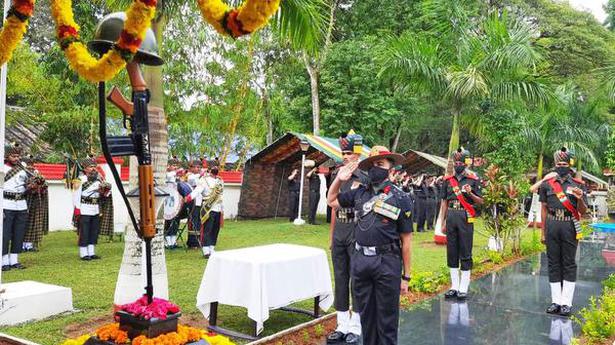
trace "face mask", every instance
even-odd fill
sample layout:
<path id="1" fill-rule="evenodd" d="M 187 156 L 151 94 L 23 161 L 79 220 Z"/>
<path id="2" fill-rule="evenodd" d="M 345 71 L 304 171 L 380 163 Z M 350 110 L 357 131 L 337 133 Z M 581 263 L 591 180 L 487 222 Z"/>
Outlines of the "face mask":
<path id="1" fill-rule="evenodd" d="M 372 184 L 376 185 L 381 183 L 388 178 L 389 174 L 389 173 L 388 169 L 386 169 L 379 167 L 371 167 L 368 173 L 370 180 Z"/>
<path id="2" fill-rule="evenodd" d="M 461 174 L 465 171 L 466 167 L 462 165 L 463 166 L 455 166 L 454 169 L 456 174 Z"/>
<path id="3" fill-rule="evenodd" d="M 568 167 L 557 167 L 556 166 L 555 171 L 560 177 L 563 177 L 569 174 L 570 172 L 570 168 Z"/>
<path id="4" fill-rule="evenodd" d="M 98 172 L 94 171 L 92 172 L 90 172 L 87 176 L 89 181 L 94 181 L 96 180 L 98 176 Z"/>

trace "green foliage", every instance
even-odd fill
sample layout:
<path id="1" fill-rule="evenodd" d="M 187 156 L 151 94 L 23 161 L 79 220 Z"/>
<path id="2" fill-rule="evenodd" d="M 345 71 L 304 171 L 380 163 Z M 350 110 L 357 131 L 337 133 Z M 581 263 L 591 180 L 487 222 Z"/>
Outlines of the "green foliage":
<path id="1" fill-rule="evenodd" d="M 497 251 L 493 251 L 489 250 L 487 253 L 488 258 L 492 263 L 497 265 L 500 264 L 504 262 L 504 257 L 502 253 Z"/>
<path id="2" fill-rule="evenodd" d="M 323 325 L 321 324 L 319 324 L 314 327 L 314 332 L 316 337 L 320 337 L 324 335 L 325 330 Z"/>
<path id="3" fill-rule="evenodd" d="M 615 188 L 611 187 L 608 192 L 607 195 L 607 209 L 608 207 L 609 212 L 615 212 Z"/>
<path id="4" fill-rule="evenodd" d="M 591 344 L 601 343 L 615 335 L 615 290 L 605 286 L 603 293 L 598 300 L 592 296 L 588 307 L 582 309 L 579 313 L 580 317 L 572 317 L 581 327 L 582 333 L 586 340 Z M 613 285 L 613 277 L 609 276 L 607 284 Z"/>
<path id="5" fill-rule="evenodd" d="M 520 253 L 520 248 L 521 230 L 525 222 L 523 215 L 519 211 L 519 199 L 520 191 L 518 185 L 512 177 L 506 175 L 498 166 L 491 164 L 485 173 L 485 178 L 487 182 L 487 186 L 483 189 L 483 198 L 484 202 L 483 207 L 485 211 L 482 216 L 487 234 L 497 239 L 501 239 L 503 244 L 502 253 L 508 245 L 512 244 L 513 253 L 517 254 Z"/>
<path id="6" fill-rule="evenodd" d="M 413 273 L 410 281 L 408 285 L 410 291 L 428 293 L 432 293 L 436 292 L 440 289 L 442 285 L 448 282 L 449 276 L 445 269 L 443 269 L 438 272 L 431 272 L 433 271 Z"/>
<path id="7" fill-rule="evenodd" d="M 605 153 L 606 167 L 610 169 L 615 171 L 615 129 L 614 131 L 612 127 L 611 130 L 611 135 L 609 138 L 607 149 Z"/>
<path id="8" fill-rule="evenodd" d="M 301 334 L 303 339 L 303 341 L 307 343 L 311 339 L 310 335 L 307 330 L 303 330 Z"/>
<path id="9" fill-rule="evenodd" d="M 603 288 L 613 290 L 615 290 L 615 274 L 610 274 L 602 283 Z"/>
<path id="10" fill-rule="evenodd" d="M 542 252 L 545 248 L 541 241 L 539 230 L 533 229 L 531 237 L 529 241 L 525 241 L 521 243 L 521 255 L 525 256 L 537 253 Z"/>

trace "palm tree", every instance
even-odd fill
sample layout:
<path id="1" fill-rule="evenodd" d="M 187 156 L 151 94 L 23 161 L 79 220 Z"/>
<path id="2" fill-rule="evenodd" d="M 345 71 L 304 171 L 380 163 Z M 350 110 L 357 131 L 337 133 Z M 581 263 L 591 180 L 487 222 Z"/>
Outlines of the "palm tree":
<path id="1" fill-rule="evenodd" d="M 549 91 L 541 81 L 533 76 L 537 64 L 541 61 L 541 57 L 532 44 L 533 31 L 520 20 L 508 17 L 506 13 L 501 14 L 495 13 L 486 17 L 470 18 L 460 2 L 439 0 L 427 1 L 426 16 L 430 22 L 436 23 L 430 30 L 423 34 L 408 31 L 399 36 L 386 37 L 379 56 L 382 67 L 380 76 L 393 83 L 400 89 L 422 90 L 427 89 L 444 101 L 451 113 L 453 122 L 451 137 L 449 144 L 449 156 L 459 145 L 459 135 L 462 115 L 477 116 L 479 101 L 490 99 L 499 103 L 505 103 L 520 99 L 527 102 L 536 103 L 545 102 L 549 97 Z M 452 173 L 452 162 L 449 158 L 447 173 Z"/>
<path id="2" fill-rule="evenodd" d="M 586 99 L 574 85 L 562 85 L 556 89 L 554 98 L 551 104 L 542 111 L 524 114 L 522 124 L 522 136 L 524 137 L 528 152 L 535 152 L 538 158 L 537 167 L 537 178 L 539 179 L 543 176 L 544 162 L 544 155 L 553 152 L 563 146 L 575 151 L 577 172 L 579 178 L 585 165 L 595 171 L 599 169 L 599 163 L 596 152 L 605 145 L 610 133 L 610 127 L 601 114 L 601 98 Z"/>
<path id="3" fill-rule="evenodd" d="M 281 2 L 280 9 L 272 20 L 272 27 L 281 41 L 288 42 L 294 48 L 315 51 L 322 40 L 326 20 L 327 8 L 325 0 L 285 0 Z M 157 110 L 150 117 L 150 140 L 155 176 L 158 181 L 163 181 L 168 155 L 168 132 L 163 100 L 164 91 L 163 84 L 163 74 L 162 67 L 144 67 L 144 76 L 151 93 L 150 105 Z M 152 22 L 152 26 L 160 50 L 165 44 L 165 30 L 170 19 L 179 17 L 182 10 L 199 11 L 195 7 L 195 2 L 188 2 L 177 0 L 158 0 L 157 16 Z M 105 0 L 109 7 L 119 10 L 125 9 L 131 4 L 133 0 Z M 240 1 L 232 0 L 230 5 L 237 5 Z"/>

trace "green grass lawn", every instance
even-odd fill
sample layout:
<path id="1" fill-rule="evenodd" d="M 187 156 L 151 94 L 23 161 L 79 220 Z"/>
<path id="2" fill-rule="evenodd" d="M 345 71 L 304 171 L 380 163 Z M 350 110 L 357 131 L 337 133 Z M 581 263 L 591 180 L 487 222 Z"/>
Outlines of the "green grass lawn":
<path id="1" fill-rule="evenodd" d="M 85 323 L 91 319 L 105 317 L 111 322 L 114 290 L 122 256 L 124 244 L 120 242 L 108 243 L 103 239 L 97 248 L 97 253 L 104 259 L 90 262 L 82 262 L 78 258 L 75 232 L 54 232 L 46 237 L 41 252 L 22 254 L 21 261 L 28 269 L 2 273 L 3 282 L 30 280 L 72 287 L 75 313 L 14 327 L 3 327 L 0 331 L 46 345 L 59 344 L 66 336 L 66 326 Z M 329 224 L 297 227 L 283 220 L 236 221 L 227 221 L 221 233 L 217 250 L 223 250 L 275 243 L 288 243 L 318 247 L 328 250 Z M 179 305 L 184 315 L 194 319 L 203 319 L 196 307 L 196 296 L 206 264 L 199 251 L 180 250 L 166 251 L 170 299 Z M 445 266 L 445 248 L 433 244 L 433 232 L 414 234 L 412 271 L 436 271 Z M 219 306 L 219 322 L 221 326 L 249 333 L 251 325 L 245 309 L 235 307 Z M 307 316 L 274 311 L 265 325 L 264 335 L 271 334 L 309 320 Z M 480 255 L 488 240 L 477 231 L 475 237 L 475 257 Z M 297 304 L 306 308 L 310 308 L 310 301 Z"/>

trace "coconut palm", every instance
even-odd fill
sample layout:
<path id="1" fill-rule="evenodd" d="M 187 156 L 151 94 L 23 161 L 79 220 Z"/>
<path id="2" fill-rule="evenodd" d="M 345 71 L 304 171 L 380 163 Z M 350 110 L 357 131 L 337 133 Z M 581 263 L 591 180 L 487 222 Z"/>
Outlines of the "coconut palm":
<path id="1" fill-rule="evenodd" d="M 480 101 L 487 99 L 500 103 L 505 103 L 517 100 L 533 103 L 542 103 L 547 101 L 550 96 L 548 89 L 542 81 L 532 76 L 537 64 L 541 61 L 541 57 L 532 44 L 533 32 L 525 23 L 514 18 L 509 18 L 507 14 L 494 13 L 486 17 L 470 18 L 460 2 L 441 0 L 427 1 L 426 18 L 435 25 L 424 34 L 408 32 L 398 36 L 386 37 L 378 58 L 383 67 L 379 75 L 400 89 L 429 90 L 442 100 L 450 110 L 453 122 L 451 137 L 449 145 L 449 156 L 459 145 L 459 134 L 462 116 L 477 116 Z M 452 173 L 452 162 L 449 158 L 447 173 Z"/>
<path id="2" fill-rule="evenodd" d="M 278 38 L 295 48 L 310 51 L 317 50 L 322 39 L 328 11 L 326 0 L 283 0 L 280 5 L 280 9 L 272 20 L 272 28 Z M 155 175 L 161 182 L 166 168 L 168 153 L 168 133 L 166 116 L 163 110 L 163 80 L 162 67 L 148 67 L 144 67 L 144 76 L 151 93 L 150 105 L 161 110 L 150 117 L 150 144 L 152 152 Z M 157 0 L 157 16 L 151 23 L 160 49 L 165 46 L 165 30 L 170 19 L 180 18 L 182 11 L 199 11 L 196 7 L 196 0 L 187 2 L 178 0 Z M 134 0 L 104 0 L 110 8 L 121 10 L 127 8 Z M 231 0 L 229 5 L 237 5 L 241 1 Z M 202 25 L 209 25 L 204 21 Z"/>

